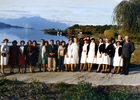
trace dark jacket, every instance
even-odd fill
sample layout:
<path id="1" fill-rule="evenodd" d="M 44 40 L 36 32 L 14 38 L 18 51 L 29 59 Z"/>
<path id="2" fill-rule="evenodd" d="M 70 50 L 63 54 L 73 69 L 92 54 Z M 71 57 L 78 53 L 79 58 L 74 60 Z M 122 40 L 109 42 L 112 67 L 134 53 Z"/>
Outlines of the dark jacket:
<path id="1" fill-rule="evenodd" d="M 99 50 L 100 54 L 105 52 L 105 44 L 104 43 L 99 46 Z"/>
<path id="2" fill-rule="evenodd" d="M 123 57 L 130 58 L 131 58 L 131 54 L 134 52 L 135 48 L 134 43 L 130 41 L 127 42 L 129 43 L 124 42 L 123 44 L 122 53 Z"/>
<path id="3" fill-rule="evenodd" d="M 55 58 L 57 57 L 57 52 L 58 50 L 56 45 L 53 45 L 53 49 L 51 45 L 48 45 L 47 48 L 48 57 Z M 55 53 L 55 55 L 52 55 L 51 57 L 50 53 Z"/>
<path id="4" fill-rule="evenodd" d="M 68 46 L 70 44 L 66 44 L 65 46 L 64 55 L 66 55 Z"/>
<path id="5" fill-rule="evenodd" d="M 115 56 L 114 55 L 113 44 L 109 44 L 107 48 L 105 48 L 105 53 L 106 53 L 111 57 Z"/>
<path id="6" fill-rule="evenodd" d="M 95 42 L 95 55 L 97 55 L 98 46 Z M 90 43 L 87 47 L 87 56 L 90 49 Z"/>

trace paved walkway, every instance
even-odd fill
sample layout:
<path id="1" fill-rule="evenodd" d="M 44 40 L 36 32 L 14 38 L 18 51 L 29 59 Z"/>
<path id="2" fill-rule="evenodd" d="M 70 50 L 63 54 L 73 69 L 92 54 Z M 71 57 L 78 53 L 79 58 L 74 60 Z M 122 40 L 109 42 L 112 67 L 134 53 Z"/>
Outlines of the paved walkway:
<path id="1" fill-rule="evenodd" d="M 15 70 L 16 74 L 7 74 L 9 73 L 9 69 L 5 69 L 5 72 L 8 73 L 4 76 L 8 79 L 16 79 L 20 81 L 29 82 L 33 81 L 32 80 L 32 79 L 36 79 L 40 81 L 41 82 L 50 83 L 54 83 L 63 82 L 71 84 L 78 84 L 76 83 L 86 81 L 92 83 L 92 85 L 135 85 L 140 85 L 140 69 L 133 68 L 133 70 L 131 67 L 129 75 L 122 75 L 118 74 L 104 73 L 96 73 L 95 71 L 91 72 L 44 72 L 28 73 L 28 72 L 24 74 L 18 74 L 18 69 L 16 68 Z M 0 77 L 2 77 L 2 74 L 0 74 Z"/>

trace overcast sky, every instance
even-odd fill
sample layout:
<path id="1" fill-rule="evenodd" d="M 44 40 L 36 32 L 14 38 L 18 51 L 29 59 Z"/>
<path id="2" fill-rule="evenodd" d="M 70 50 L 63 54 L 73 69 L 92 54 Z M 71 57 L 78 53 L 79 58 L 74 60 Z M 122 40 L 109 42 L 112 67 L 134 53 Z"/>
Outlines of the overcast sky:
<path id="1" fill-rule="evenodd" d="M 39 16 L 46 19 L 54 21 L 57 21 L 65 23 L 69 25 L 77 24 L 84 25 L 88 24 L 93 25 L 99 25 L 112 24 L 112 18 L 113 10 L 115 7 L 115 6 L 119 4 L 122 0 L 0 0 L 0 18 L 13 18 L 28 17 Z"/>

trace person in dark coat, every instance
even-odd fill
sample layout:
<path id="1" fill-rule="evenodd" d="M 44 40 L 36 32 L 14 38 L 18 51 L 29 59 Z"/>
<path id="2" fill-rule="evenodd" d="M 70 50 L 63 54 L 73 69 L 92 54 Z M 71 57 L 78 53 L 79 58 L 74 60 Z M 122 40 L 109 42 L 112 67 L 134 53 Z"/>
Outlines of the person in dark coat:
<path id="1" fill-rule="evenodd" d="M 10 55 L 9 60 L 10 68 L 10 72 L 11 74 L 14 73 L 14 66 L 17 65 L 18 61 L 18 54 L 19 50 L 17 45 L 17 41 L 15 40 L 11 43 L 14 44 L 10 47 L 9 51 Z"/>
<path id="2" fill-rule="evenodd" d="M 33 52 L 33 48 L 31 44 L 32 44 L 32 41 L 30 39 L 27 43 L 27 46 L 25 48 L 25 64 L 26 62 L 25 69 L 25 74 L 26 72 L 26 68 L 28 64 L 30 67 L 30 73 L 32 73 L 32 55 L 34 51 Z"/>
<path id="3" fill-rule="evenodd" d="M 129 73 L 129 68 L 130 64 L 131 54 L 134 52 L 135 48 L 134 43 L 129 40 L 129 36 L 125 36 L 125 41 L 123 45 L 122 51 L 123 63 L 122 73 L 120 74 L 128 75 Z"/>
<path id="4" fill-rule="evenodd" d="M 50 73 L 51 70 L 51 66 L 53 61 L 53 70 L 55 73 L 56 69 L 56 62 L 57 52 L 57 48 L 55 44 L 54 46 L 54 40 L 50 40 L 50 46 L 49 44 L 47 48 L 48 60 L 48 70 Z"/>
<path id="5" fill-rule="evenodd" d="M 32 66 L 32 72 L 34 72 L 34 67 L 35 67 L 38 60 L 39 50 L 38 46 L 37 48 L 37 43 L 34 39 L 33 44 L 33 50 L 31 62 Z"/>
<path id="6" fill-rule="evenodd" d="M 59 61 L 58 56 L 58 52 L 57 52 L 56 57 L 56 67 L 59 66 Z M 59 50 L 58 49 L 60 45 L 60 41 L 58 39 L 56 42 L 57 51 Z"/>

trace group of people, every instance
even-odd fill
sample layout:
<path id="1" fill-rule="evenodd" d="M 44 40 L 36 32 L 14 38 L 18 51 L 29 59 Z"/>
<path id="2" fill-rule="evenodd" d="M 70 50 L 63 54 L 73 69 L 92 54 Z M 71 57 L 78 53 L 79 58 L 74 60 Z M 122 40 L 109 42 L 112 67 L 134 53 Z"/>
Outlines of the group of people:
<path id="1" fill-rule="evenodd" d="M 86 38 L 80 38 L 78 43 L 78 38 L 74 38 L 74 44 L 72 39 L 69 39 L 68 45 L 67 43 L 66 45 L 65 41 L 56 41 L 56 44 L 54 44 L 54 40 L 50 40 L 50 45 L 49 42 L 42 39 L 41 40 L 41 44 L 37 46 L 37 42 L 29 40 L 26 46 L 24 40 L 20 41 L 20 46 L 17 46 L 17 42 L 15 39 L 12 43 L 13 45 L 9 47 L 7 44 L 8 43 L 8 39 L 4 39 L 4 43 L 1 47 L 1 71 L 3 75 L 4 73 L 4 67 L 8 65 L 9 63 L 10 67 L 10 73 L 14 73 L 14 68 L 17 64 L 19 68 L 19 73 L 23 73 L 23 65 L 25 68 L 24 73 L 26 73 L 26 69 L 28 64 L 30 67 L 30 72 L 33 73 L 37 63 L 38 61 L 39 67 L 39 71 L 41 71 L 42 66 L 43 68 L 43 72 L 48 71 L 57 71 L 57 66 L 59 66 L 58 71 L 59 72 L 63 72 L 65 65 L 65 70 L 68 71 L 75 71 L 79 70 L 80 71 L 84 71 L 88 70 L 90 73 L 94 64 L 98 64 L 98 67 L 96 72 L 101 72 L 101 68 L 102 69 L 102 73 L 110 73 L 112 68 L 114 68 L 112 74 L 119 73 L 120 73 L 121 70 L 121 74 L 128 75 L 131 55 L 135 49 L 133 42 L 129 41 L 129 36 L 125 36 L 125 41 L 122 40 L 122 36 L 118 34 L 118 38 L 117 42 L 113 37 L 110 41 L 107 37 L 104 44 L 103 38 L 99 38 L 99 42 L 98 44 L 96 43 L 94 38 L 92 37 L 87 36 Z M 53 68 L 52 66 L 53 63 Z"/>

